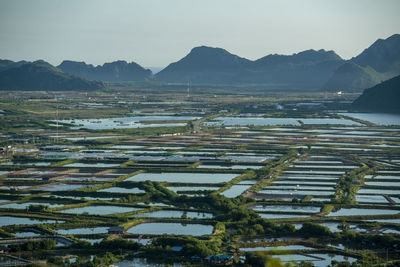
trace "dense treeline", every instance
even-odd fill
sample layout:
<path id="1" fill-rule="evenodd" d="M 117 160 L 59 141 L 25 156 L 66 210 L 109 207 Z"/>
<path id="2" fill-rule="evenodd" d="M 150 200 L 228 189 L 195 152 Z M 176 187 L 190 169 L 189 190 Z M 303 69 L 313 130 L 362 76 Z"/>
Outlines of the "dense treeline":
<path id="1" fill-rule="evenodd" d="M 9 248 L 11 252 L 28 251 L 48 250 L 54 249 L 56 246 L 56 241 L 51 239 L 44 239 L 46 240 L 38 241 L 30 241 L 25 243 L 19 244 L 11 244 L 10 243 Z"/>

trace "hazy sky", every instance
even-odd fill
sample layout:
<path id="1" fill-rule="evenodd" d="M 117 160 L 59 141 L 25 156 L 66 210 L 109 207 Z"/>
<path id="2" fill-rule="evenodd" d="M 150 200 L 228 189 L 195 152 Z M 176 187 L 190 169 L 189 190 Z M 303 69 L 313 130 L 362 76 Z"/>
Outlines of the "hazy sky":
<path id="1" fill-rule="evenodd" d="M 256 59 L 269 54 L 292 54 L 308 49 L 319 49 L 334 50 L 342 57 L 347 59 L 357 55 L 379 38 L 386 38 L 395 33 L 400 33 L 400 0 L 0 0 L 0 59 L 29 60 L 43 59 L 57 66 L 64 59 L 83 61 L 93 64 L 101 64 L 119 59 L 134 61 L 143 66 L 164 66 L 183 57 L 195 46 L 204 45 L 224 48 L 230 52 L 249 59 Z"/>

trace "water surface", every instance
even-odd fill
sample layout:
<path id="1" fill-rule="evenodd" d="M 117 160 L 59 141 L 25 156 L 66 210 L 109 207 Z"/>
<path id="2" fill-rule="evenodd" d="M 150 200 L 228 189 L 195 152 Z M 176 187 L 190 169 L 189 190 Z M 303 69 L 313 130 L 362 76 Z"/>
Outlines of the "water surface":
<path id="1" fill-rule="evenodd" d="M 195 224 L 188 224 L 184 225 L 179 223 L 144 223 L 135 226 L 131 228 L 126 232 L 136 234 L 143 234 L 160 235 L 164 234 L 175 235 L 189 235 L 198 236 L 211 234 L 213 230 L 213 226 L 209 225 Z"/>

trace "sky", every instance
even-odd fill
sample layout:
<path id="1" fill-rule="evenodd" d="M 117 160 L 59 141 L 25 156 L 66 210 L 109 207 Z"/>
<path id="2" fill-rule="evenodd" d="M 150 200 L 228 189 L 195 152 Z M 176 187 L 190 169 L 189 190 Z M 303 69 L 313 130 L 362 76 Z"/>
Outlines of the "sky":
<path id="1" fill-rule="evenodd" d="M 182 58 L 194 47 L 202 45 L 223 48 L 236 55 L 254 60 L 270 54 L 291 54 L 310 49 L 333 50 L 345 60 L 357 55 L 379 38 L 384 39 L 396 33 L 400 33 L 400 0 L 394 0 L 200 0 L 0 0 L 0 59 L 21 60 L 32 61 L 42 59 L 58 66 L 63 60 L 74 60 L 96 65 L 117 60 L 133 61 L 145 67 L 163 67 Z"/>

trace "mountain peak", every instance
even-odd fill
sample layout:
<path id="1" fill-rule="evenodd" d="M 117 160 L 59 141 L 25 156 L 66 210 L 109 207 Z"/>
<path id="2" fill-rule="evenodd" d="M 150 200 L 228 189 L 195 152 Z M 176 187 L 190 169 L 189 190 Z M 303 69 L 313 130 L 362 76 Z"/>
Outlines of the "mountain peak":
<path id="1" fill-rule="evenodd" d="M 208 67 L 217 66 L 228 66 L 232 64 L 240 64 L 245 63 L 250 61 L 246 59 L 230 53 L 226 50 L 221 48 L 205 46 L 199 46 L 193 48 L 187 56 L 183 58 L 180 62 L 189 62 L 198 66 Z"/>
<path id="2" fill-rule="evenodd" d="M 395 34 L 385 39 L 379 39 L 374 42 L 371 46 L 366 49 L 359 55 L 350 60 L 364 67 L 369 66 L 373 68 L 379 72 L 389 72 L 398 73 L 400 70 L 400 66 L 396 62 L 400 61 L 400 34 Z"/>
<path id="3" fill-rule="evenodd" d="M 224 53 L 231 54 L 223 48 L 213 47 L 202 45 L 203 46 L 199 46 L 192 48 L 189 54 L 206 53 Z"/>

